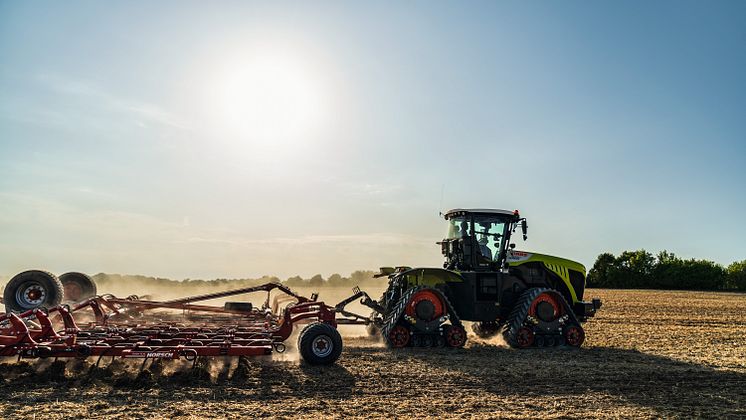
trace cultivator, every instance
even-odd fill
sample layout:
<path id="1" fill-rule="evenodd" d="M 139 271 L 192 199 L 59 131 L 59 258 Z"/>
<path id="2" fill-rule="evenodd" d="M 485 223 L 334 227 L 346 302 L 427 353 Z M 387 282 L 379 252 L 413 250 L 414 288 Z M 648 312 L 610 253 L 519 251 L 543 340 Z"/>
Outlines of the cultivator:
<path id="1" fill-rule="evenodd" d="M 144 300 L 134 296 L 119 298 L 112 295 L 93 296 L 72 305 L 58 305 L 49 309 L 41 307 L 18 313 L 12 312 L 0 315 L 0 357 L 37 358 L 66 358 L 111 357 L 149 359 L 182 359 L 193 361 L 200 357 L 229 356 L 260 356 L 285 351 L 285 342 L 298 324 L 308 324 L 299 335 L 299 350 L 304 360 L 311 364 L 329 364 L 337 361 L 342 349 L 342 339 L 336 328 L 337 324 L 365 324 L 365 318 L 344 310 L 345 301 L 334 308 L 318 301 L 315 294 L 308 298 L 297 294 L 281 284 L 270 283 L 259 286 L 165 301 Z M 225 303 L 223 307 L 204 304 L 203 301 L 262 292 L 267 294 L 263 305 L 257 309 L 247 301 Z M 270 298 L 273 291 L 281 293 L 271 302 Z"/>

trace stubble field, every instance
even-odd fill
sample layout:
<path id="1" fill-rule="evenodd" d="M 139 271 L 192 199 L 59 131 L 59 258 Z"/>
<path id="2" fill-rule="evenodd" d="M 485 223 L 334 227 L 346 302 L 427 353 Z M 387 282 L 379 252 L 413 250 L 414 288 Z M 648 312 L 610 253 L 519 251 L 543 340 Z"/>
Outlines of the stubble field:
<path id="1" fill-rule="evenodd" d="M 542 349 L 518 351 L 508 348 L 498 340 L 483 341 L 471 336 L 466 349 L 406 349 L 393 352 L 365 336 L 362 327 L 344 328 L 346 347 L 338 364 L 330 367 L 310 367 L 298 361 L 293 348 L 283 355 L 245 361 L 216 360 L 198 370 L 175 362 L 158 364 L 139 373 L 140 364 L 115 364 L 97 368 L 86 362 L 3 363 L 0 367 L 0 412 L 4 418 L 122 417 L 126 418 L 263 417 L 459 417 L 463 416 L 516 418 L 607 417 L 642 418 L 665 417 L 746 417 L 746 295 L 729 293 L 589 290 L 587 296 L 601 297 L 605 304 L 597 317 L 586 324 L 587 339 L 583 349 Z"/>

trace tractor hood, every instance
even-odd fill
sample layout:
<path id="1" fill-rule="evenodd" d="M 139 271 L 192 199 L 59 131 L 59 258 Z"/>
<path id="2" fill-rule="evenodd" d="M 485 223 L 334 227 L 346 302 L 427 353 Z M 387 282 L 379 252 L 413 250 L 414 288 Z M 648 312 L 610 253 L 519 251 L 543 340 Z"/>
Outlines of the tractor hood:
<path id="1" fill-rule="evenodd" d="M 564 258 L 537 253 L 529 251 L 515 250 L 509 250 L 507 256 L 507 262 L 512 266 L 518 265 L 529 262 L 541 262 L 547 265 L 555 265 L 560 266 L 586 274 L 586 269 L 581 263 Z"/>
<path id="2" fill-rule="evenodd" d="M 526 251 L 514 250 L 508 251 L 507 261 L 510 266 L 518 266 L 528 263 L 542 263 L 546 268 L 560 277 L 565 284 L 572 298 L 572 303 L 581 302 L 585 284 L 586 268 L 578 262 L 558 257 Z"/>

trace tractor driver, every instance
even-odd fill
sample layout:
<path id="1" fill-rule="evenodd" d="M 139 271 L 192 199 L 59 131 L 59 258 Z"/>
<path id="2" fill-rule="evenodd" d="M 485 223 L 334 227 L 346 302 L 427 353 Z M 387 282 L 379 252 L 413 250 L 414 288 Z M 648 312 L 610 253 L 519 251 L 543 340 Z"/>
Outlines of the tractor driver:
<path id="1" fill-rule="evenodd" d="M 487 235 L 482 235 L 479 240 L 479 247 L 481 255 L 485 258 L 490 261 L 492 261 L 492 253 L 490 249 L 487 245 L 488 243 L 488 239 Z"/>
<path id="2" fill-rule="evenodd" d="M 464 238 L 469 236 L 469 226 L 468 222 L 464 220 L 464 221 L 461 222 L 460 232 L 462 237 Z"/>

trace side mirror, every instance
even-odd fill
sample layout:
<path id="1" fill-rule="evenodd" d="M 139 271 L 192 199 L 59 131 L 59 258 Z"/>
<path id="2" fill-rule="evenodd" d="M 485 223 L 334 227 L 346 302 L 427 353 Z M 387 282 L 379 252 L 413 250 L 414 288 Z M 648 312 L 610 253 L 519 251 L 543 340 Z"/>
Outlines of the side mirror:
<path id="1" fill-rule="evenodd" d="M 521 222 L 521 226 L 524 242 L 527 238 L 527 223 L 525 219 L 524 218 Z"/>

